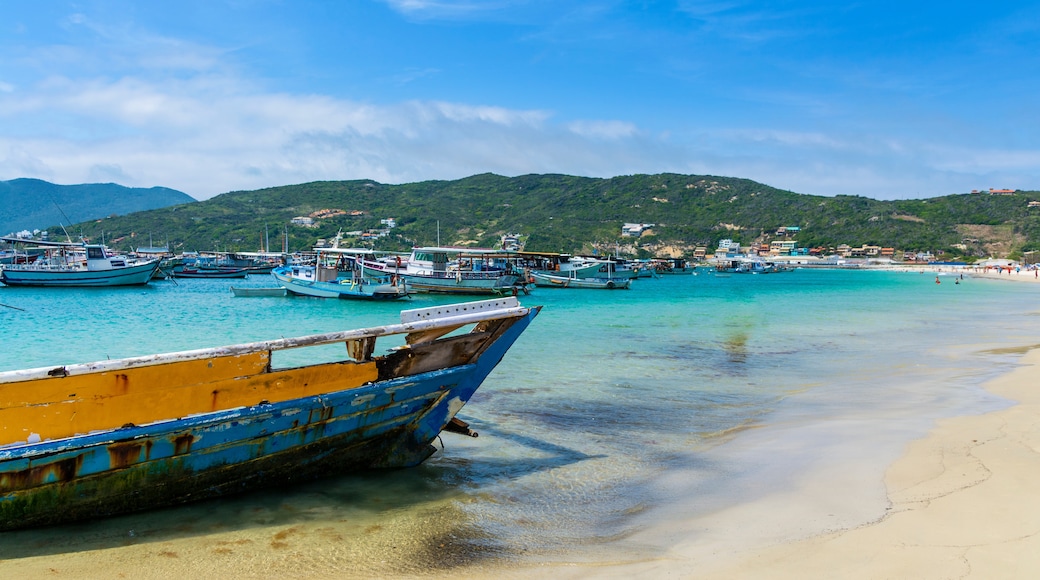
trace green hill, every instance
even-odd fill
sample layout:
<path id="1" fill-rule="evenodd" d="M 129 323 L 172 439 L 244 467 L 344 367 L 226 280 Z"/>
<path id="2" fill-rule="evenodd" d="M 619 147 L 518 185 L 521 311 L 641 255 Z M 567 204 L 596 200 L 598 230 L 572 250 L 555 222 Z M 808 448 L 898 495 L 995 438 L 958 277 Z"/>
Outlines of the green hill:
<path id="1" fill-rule="evenodd" d="M 826 197 L 797 194 L 739 178 L 670 174 L 622 176 L 606 179 L 556 175 L 503 176 L 484 174 L 453 181 L 430 181 L 390 186 L 369 180 L 318 182 L 223 194 L 212 199 L 79 224 L 70 233 L 111 240 L 133 234 L 167 241 L 178 250 L 256 250 L 268 235 L 275 250 L 286 233 L 290 250 L 308 249 L 319 238 L 331 238 L 337 231 L 356 232 L 380 228 L 380 218 L 396 218 L 397 228 L 372 242 L 349 238 L 348 243 L 392 250 L 437 243 L 494 246 L 504 232 L 522 234 L 529 250 L 583 252 L 621 247 L 623 252 L 651 255 L 670 249 L 690 252 L 699 245 L 713 248 L 722 237 L 746 243 L 769 240 L 780 227 L 799 226 L 799 246 L 874 245 L 967 256 L 1006 255 L 1040 248 L 1040 208 L 1029 208 L 1029 202 L 1040 200 L 1040 192 L 1017 192 L 1012 195 L 960 194 L 922 200 L 881 201 L 857 196 Z M 655 223 L 650 234 L 637 239 L 620 237 L 622 223 Z M 325 209 L 336 215 L 315 218 L 317 228 L 290 224 L 293 217 L 305 217 Z"/>
<path id="2" fill-rule="evenodd" d="M 121 215 L 196 201 L 186 194 L 172 189 L 160 187 L 146 188 L 129 188 L 115 184 L 58 185 L 41 180 L 20 178 L 8 181 L 0 181 L 0 235 L 26 230 L 42 229 L 62 224 L 67 225 L 114 215 Z"/>

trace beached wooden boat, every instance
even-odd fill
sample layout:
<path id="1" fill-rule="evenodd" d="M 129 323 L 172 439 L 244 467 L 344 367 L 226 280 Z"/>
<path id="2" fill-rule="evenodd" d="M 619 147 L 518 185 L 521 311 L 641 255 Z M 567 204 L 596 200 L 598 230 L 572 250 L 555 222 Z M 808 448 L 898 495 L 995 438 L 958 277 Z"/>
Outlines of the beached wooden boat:
<path id="1" fill-rule="evenodd" d="M 539 287 L 571 288 L 592 289 L 605 289 L 609 290 L 618 289 L 629 289 L 632 282 L 631 278 L 618 279 L 616 278 L 579 278 L 573 277 L 552 275 L 539 272 L 531 272 L 530 276 L 533 280 L 535 285 Z"/>
<path id="2" fill-rule="evenodd" d="M 11 286 L 82 287 L 122 286 L 147 284 L 159 265 L 160 259 L 138 259 L 120 255 L 110 255 L 104 246 L 95 244 L 32 241 L 32 244 L 43 248 L 44 252 L 31 261 L 25 260 L 3 265 L 0 269 L 0 283 Z M 10 243 L 26 243 L 17 238 L 0 238 Z"/>
<path id="3" fill-rule="evenodd" d="M 400 324 L 295 338 L 124 359 L 0 373 L 0 530 L 86 519 L 210 498 L 272 485 L 282 485 L 361 469 L 415 466 L 436 452 L 431 443 L 444 429 L 472 434 L 455 416 L 539 311 L 507 298 L 402 311 Z M 344 359 L 290 368 L 272 368 L 272 352 L 332 344 L 345 343 Z M 380 356 L 374 354 L 377 339 L 402 334 L 405 343 Z"/>
<path id="4" fill-rule="evenodd" d="M 282 297 L 286 296 L 288 291 L 282 287 L 271 288 L 249 287 L 236 287 L 232 286 L 230 289 L 233 294 L 237 297 Z"/>

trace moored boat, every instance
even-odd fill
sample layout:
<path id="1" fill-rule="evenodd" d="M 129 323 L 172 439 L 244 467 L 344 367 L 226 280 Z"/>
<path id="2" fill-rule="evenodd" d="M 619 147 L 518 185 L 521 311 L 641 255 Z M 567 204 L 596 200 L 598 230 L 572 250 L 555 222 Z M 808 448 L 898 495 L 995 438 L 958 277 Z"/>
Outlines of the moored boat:
<path id="1" fill-rule="evenodd" d="M 652 270 L 658 274 L 667 275 L 691 275 L 696 274 L 696 267 L 685 260 L 681 258 L 658 258 L 652 260 L 649 266 Z"/>
<path id="2" fill-rule="evenodd" d="M 599 275 L 602 264 L 598 262 L 590 262 L 580 258 L 572 259 L 571 255 L 562 253 L 523 251 L 517 253 L 520 259 L 520 263 L 527 273 L 540 272 L 550 275 L 580 278 L 591 278 Z"/>
<path id="3" fill-rule="evenodd" d="M 172 269 L 171 274 L 174 278 L 198 278 L 237 279 L 246 278 L 251 271 L 246 268 L 200 268 L 183 265 Z"/>
<path id="4" fill-rule="evenodd" d="M 632 282 L 632 278 L 581 278 L 570 276 L 560 276 L 538 272 L 531 272 L 530 275 L 536 286 L 541 287 L 569 288 L 592 289 L 605 289 L 609 290 L 618 289 L 629 289 Z"/>
<path id="5" fill-rule="evenodd" d="M 540 307 L 524 307 L 513 297 L 492 300 L 402 311 L 400 323 L 357 330 L 99 362 L 0 373 L 0 530 L 59 523 L 177 504 L 275 485 L 284 485 L 362 469 L 417 466 L 437 450 L 430 444 L 444 430 L 469 431 L 455 416 L 538 313 Z M 307 348 L 339 343 L 343 359 L 283 368 L 274 366 L 274 352 Z M 377 341 L 396 334 L 405 343 L 376 355 Z"/>
<path id="6" fill-rule="evenodd" d="M 310 264 L 292 264 L 276 268 L 270 272 L 277 283 L 288 291 L 294 294 L 314 297 L 371 300 L 389 300 L 403 298 L 410 293 L 405 281 L 397 275 L 364 276 L 358 261 L 362 256 L 373 256 L 374 252 L 369 249 L 331 248 L 316 248 L 315 261 Z"/>
<path id="7" fill-rule="evenodd" d="M 237 297 L 273 297 L 286 296 L 288 291 L 283 287 L 270 288 L 252 287 L 236 287 L 232 286 L 230 289 L 233 295 Z"/>
<path id="8" fill-rule="evenodd" d="M 525 290 L 525 285 L 521 277 L 511 263 L 517 259 L 517 253 L 495 250 L 465 248 L 424 247 L 413 249 L 409 257 L 399 263 L 359 258 L 365 276 L 397 276 L 406 282 L 410 290 L 423 293 L 513 295 Z"/>
<path id="9" fill-rule="evenodd" d="M 572 257 L 571 261 L 576 263 L 581 268 L 588 266 L 596 266 L 595 273 L 590 274 L 584 274 L 584 277 L 611 278 L 618 278 L 625 279 L 638 277 L 638 269 L 633 266 L 633 264 L 615 257 L 602 258 L 591 256 L 579 256 L 577 257 Z"/>
<path id="10" fill-rule="evenodd" d="M 286 290 L 294 294 L 313 297 L 380 300 L 389 300 L 403 298 L 408 295 L 408 290 L 405 282 L 392 279 L 375 279 L 362 276 L 358 273 L 348 277 L 339 277 L 336 268 L 312 265 L 308 266 L 289 265 L 276 268 L 270 274 Z"/>
<path id="11" fill-rule="evenodd" d="M 45 251 L 33 259 L 4 265 L 0 269 L 0 283 L 11 286 L 84 287 L 103 287 L 147 284 L 159 265 L 159 259 L 139 259 L 109 253 L 103 245 L 95 244 L 33 241 L 32 244 L 42 247 Z M 0 238 L 10 243 L 26 243 L 18 238 Z"/>

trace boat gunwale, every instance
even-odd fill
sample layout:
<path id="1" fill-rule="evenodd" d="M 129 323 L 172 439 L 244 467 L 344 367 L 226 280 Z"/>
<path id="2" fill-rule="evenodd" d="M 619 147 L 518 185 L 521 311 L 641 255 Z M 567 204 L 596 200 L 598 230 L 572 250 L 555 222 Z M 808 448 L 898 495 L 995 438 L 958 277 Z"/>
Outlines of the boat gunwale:
<path id="1" fill-rule="evenodd" d="M 523 307 L 515 297 L 506 297 L 497 299 L 453 304 L 434 307 L 401 311 L 401 323 L 351 330 L 311 335 L 142 356 L 83 363 L 18 370 L 0 371 L 0 387 L 4 384 L 107 372 L 210 358 L 236 356 L 263 351 L 269 352 L 371 338 L 419 332 L 449 327 L 459 327 L 484 321 L 516 318 L 526 315 L 532 307 Z"/>

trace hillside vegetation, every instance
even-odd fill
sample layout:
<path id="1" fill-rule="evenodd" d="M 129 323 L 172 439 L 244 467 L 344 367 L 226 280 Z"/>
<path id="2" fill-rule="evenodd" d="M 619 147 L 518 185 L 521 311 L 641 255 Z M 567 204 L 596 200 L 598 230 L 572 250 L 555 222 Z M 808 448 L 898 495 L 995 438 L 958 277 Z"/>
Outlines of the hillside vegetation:
<path id="1" fill-rule="evenodd" d="M 882 201 L 856 196 L 827 197 L 798 194 L 739 178 L 669 174 L 623 176 L 605 179 L 557 175 L 503 176 L 484 174 L 453 181 L 430 181 L 398 185 L 381 184 L 370 180 L 318 182 L 223 194 L 212 199 L 82 223 L 68 230 L 94 239 L 119 239 L 133 247 L 146 244 L 147 237 L 167 242 L 176 250 L 258 250 L 267 236 L 277 251 L 286 233 L 290 250 L 308 249 L 319 238 L 332 238 L 338 231 L 351 232 L 380 228 L 380 218 L 396 218 L 397 226 L 390 235 L 369 244 L 382 249 L 404 249 L 413 245 L 458 244 L 493 247 L 504 233 L 522 234 L 528 250 L 578 252 L 617 247 L 642 255 L 654 255 L 669 247 L 691 252 L 696 245 L 714 247 L 722 237 L 746 243 L 769 240 L 779 227 L 800 227 L 799 246 L 874 245 L 968 257 L 1015 254 L 1040 248 L 1040 207 L 1029 208 L 1029 201 L 1040 200 L 1040 192 L 1017 192 L 1012 195 L 964 194 L 921 200 Z M 294 216 L 307 216 L 324 209 L 342 210 L 348 213 L 317 219 L 317 228 L 289 225 Z M 620 237 L 622 223 L 655 223 L 650 233 L 638 239 Z"/>

